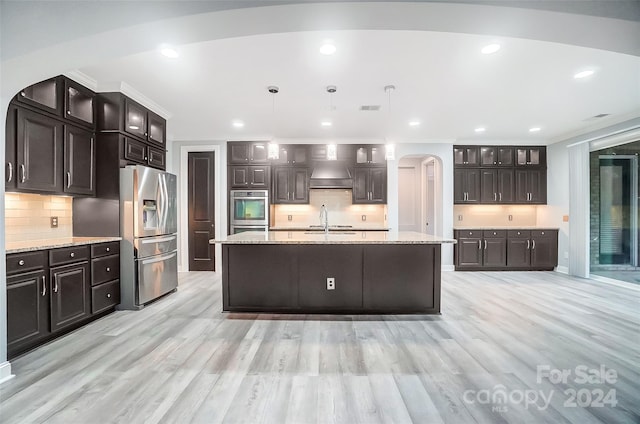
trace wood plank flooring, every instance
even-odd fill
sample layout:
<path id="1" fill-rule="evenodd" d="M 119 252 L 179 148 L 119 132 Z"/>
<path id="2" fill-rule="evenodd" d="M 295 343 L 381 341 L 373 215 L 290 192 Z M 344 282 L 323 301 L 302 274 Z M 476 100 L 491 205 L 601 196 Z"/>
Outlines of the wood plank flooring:
<path id="1" fill-rule="evenodd" d="M 5 423 L 375 423 L 640 423 L 640 291 L 590 280 L 571 278 L 558 273 L 528 272 L 478 273 L 444 272 L 442 282 L 442 315 L 365 316 L 221 314 L 221 285 L 218 273 L 195 272 L 182 274 L 178 291 L 138 312 L 121 310 L 11 362 L 16 377 L 0 387 L 0 422 Z M 598 369 L 602 365 L 617 372 L 616 383 L 587 383 L 579 381 L 576 366 Z M 537 380 L 538 365 L 572 372 L 566 381 Z M 600 389 L 604 395 L 613 389 L 618 404 L 597 406 Z M 534 395 L 550 398 L 548 408 L 540 397 L 535 405 L 526 405 L 523 396 L 534 399 Z M 567 404 L 571 388 L 577 391 L 576 405 Z"/>

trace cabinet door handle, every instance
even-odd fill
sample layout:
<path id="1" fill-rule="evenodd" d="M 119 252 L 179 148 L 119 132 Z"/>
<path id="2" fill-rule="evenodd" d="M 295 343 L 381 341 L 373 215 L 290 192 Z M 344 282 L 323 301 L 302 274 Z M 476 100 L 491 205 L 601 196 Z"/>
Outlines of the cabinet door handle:
<path id="1" fill-rule="evenodd" d="M 484 248 L 486 251 L 487 247 L 487 241 L 485 238 L 484 243 Z"/>
<path id="2" fill-rule="evenodd" d="M 108 246 L 106 249 L 106 252 L 110 252 L 110 248 Z"/>
<path id="3" fill-rule="evenodd" d="M 497 201 L 497 193 L 494 193 L 494 201 Z"/>
<path id="4" fill-rule="evenodd" d="M 71 252 L 70 255 L 71 258 L 74 258 L 75 257 L 75 253 L 73 252 Z"/>
<path id="5" fill-rule="evenodd" d="M 531 240 L 527 239 L 527 250 L 531 249 L 530 248 L 530 241 Z"/>
<path id="6" fill-rule="evenodd" d="M 71 176 L 70 172 L 68 172 L 66 173 L 67 177 L 67 188 L 70 188 L 71 184 Z"/>
<path id="7" fill-rule="evenodd" d="M 535 240 L 532 240 L 532 250 L 536 249 L 535 248 Z"/>
<path id="8" fill-rule="evenodd" d="M 106 272 L 110 272 L 110 267 L 106 267 Z"/>
<path id="9" fill-rule="evenodd" d="M 478 240 L 478 250 L 481 250 L 482 249 L 481 240 Z"/>
<path id="10" fill-rule="evenodd" d="M 499 201 L 502 201 L 502 193 L 499 193 Z"/>
<path id="11" fill-rule="evenodd" d="M 21 173 L 21 183 L 23 183 L 27 180 L 26 179 L 25 165 L 23 164 L 20 165 Z"/>
<path id="12" fill-rule="evenodd" d="M 46 276 L 43 275 L 42 278 L 42 291 L 41 295 L 44 297 L 46 294 Z"/>
<path id="13" fill-rule="evenodd" d="M 109 298 L 111 298 L 111 294 L 109 292 L 106 297 Z"/>
<path id="14" fill-rule="evenodd" d="M 13 166 L 11 162 L 8 162 L 9 171 L 9 175 L 7 181 L 7 182 L 11 182 L 13 177 Z"/>
<path id="15" fill-rule="evenodd" d="M 53 279 L 53 284 L 54 282 L 53 291 L 55 293 L 59 292 L 58 291 L 57 278 L 54 274 Z"/>

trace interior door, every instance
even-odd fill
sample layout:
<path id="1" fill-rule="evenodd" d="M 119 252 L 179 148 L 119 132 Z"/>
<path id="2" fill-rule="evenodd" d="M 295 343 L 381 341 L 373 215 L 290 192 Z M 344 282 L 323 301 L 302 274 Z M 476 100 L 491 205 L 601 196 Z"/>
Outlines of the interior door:
<path id="1" fill-rule="evenodd" d="M 209 240 L 215 238 L 214 201 L 214 152 L 189 152 L 188 157 L 188 213 L 189 271 L 215 271 L 215 260 L 214 245 L 210 244 Z"/>

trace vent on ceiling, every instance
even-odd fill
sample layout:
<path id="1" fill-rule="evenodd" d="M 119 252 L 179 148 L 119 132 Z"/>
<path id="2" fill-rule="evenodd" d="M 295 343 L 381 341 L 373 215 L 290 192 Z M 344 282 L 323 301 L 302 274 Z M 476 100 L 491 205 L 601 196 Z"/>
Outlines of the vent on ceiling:
<path id="1" fill-rule="evenodd" d="M 381 107 L 380 105 L 362 105 L 359 110 L 364 111 L 379 111 Z"/>
<path id="2" fill-rule="evenodd" d="M 588 118 L 583 121 L 590 121 L 598 119 L 603 118 L 610 115 L 611 114 L 606 113 L 602 113 Z"/>

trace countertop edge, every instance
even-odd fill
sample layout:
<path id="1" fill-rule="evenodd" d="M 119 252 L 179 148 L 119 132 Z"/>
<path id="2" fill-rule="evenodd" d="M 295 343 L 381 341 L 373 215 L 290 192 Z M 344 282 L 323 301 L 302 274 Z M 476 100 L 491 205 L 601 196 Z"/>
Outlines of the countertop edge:
<path id="1" fill-rule="evenodd" d="M 121 241 L 122 237 L 78 237 L 80 238 L 68 239 L 62 239 L 58 241 L 54 239 L 28 241 L 22 242 L 12 242 L 6 244 L 6 254 L 22 253 L 26 252 L 59 248 L 94 244 L 106 242 Z M 34 245 L 41 242 L 42 244 Z"/>

